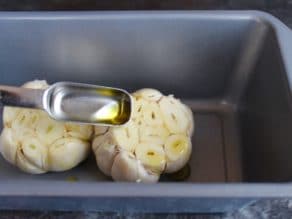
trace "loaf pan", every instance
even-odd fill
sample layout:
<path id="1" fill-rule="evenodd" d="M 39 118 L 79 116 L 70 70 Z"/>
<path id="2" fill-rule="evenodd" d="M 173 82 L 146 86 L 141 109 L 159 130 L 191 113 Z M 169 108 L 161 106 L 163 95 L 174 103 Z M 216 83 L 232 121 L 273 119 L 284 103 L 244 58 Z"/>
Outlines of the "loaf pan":
<path id="1" fill-rule="evenodd" d="M 38 79 L 46 79 L 51 83 L 59 81 L 71 81 L 118 87 L 133 91 L 140 88 L 149 87 L 156 88 L 167 94 L 172 94 L 181 99 L 193 109 L 195 121 L 195 132 L 193 138 L 193 152 L 189 164 L 191 172 L 190 177 L 181 183 L 165 179 L 156 184 L 116 183 L 101 174 L 92 158 L 70 171 L 62 173 L 50 173 L 43 175 L 31 175 L 23 173 L 0 158 L 0 209 L 25 209 L 152 212 L 225 212 L 239 207 L 259 198 L 292 197 L 292 186 L 289 182 L 292 178 L 292 110 L 291 106 L 292 58 L 292 35 L 290 30 L 278 20 L 269 14 L 253 11 L 208 11 L 204 12 L 192 11 L 165 11 L 162 12 L 0 12 L 0 84 L 19 85 L 29 80 Z M 72 183 L 70 177 L 78 180 Z"/>

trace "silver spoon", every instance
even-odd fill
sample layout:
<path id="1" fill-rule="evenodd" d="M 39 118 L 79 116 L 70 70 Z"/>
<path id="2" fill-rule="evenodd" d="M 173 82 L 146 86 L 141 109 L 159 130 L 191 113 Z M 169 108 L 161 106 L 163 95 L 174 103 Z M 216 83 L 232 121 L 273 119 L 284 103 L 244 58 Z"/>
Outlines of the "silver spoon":
<path id="1" fill-rule="evenodd" d="M 53 119 L 58 120 L 83 123 L 87 123 L 101 125 L 123 125 L 130 120 L 132 103 L 130 94 L 124 90 L 115 88 L 100 86 L 79 83 L 65 82 L 58 82 L 44 90 L 38 89 L 30 89 L 26 88 L 0 85 L 0 101 L 3 105 L 21 107 L 42 109 L 46 111 Z"/>

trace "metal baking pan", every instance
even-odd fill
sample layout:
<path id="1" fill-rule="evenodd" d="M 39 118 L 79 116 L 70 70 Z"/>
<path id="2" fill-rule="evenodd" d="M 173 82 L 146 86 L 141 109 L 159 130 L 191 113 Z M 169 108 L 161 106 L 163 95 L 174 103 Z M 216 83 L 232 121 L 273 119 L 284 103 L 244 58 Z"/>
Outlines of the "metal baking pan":
<path id="1" fill-rule="evenodd" d="M 292 58 L 292 35 L 290 30 L 277 19 L 268 14 L 254 11 L 210 11 L 206 12 L 186 11 L 173 11 L 171 12 L 0 12 L 0 84 L 19 85 L 26 81 L 34 79 L 46 79 L 51 83 L 59 81 L 72 81 L 119 87 L 131 91 L 145 87 L 156 88 L 167 94 L 172 93 L 186 102 L 194 110 L 196 126 L 193 138 L 193 153 L 190 161 L 191 175 L 185 182 L 171 182 L 165 181 L 152 185 L 112 182 L 99 172 L 92 158 L 71 171 L 62 173 L 51 173 L 40 176 L 25 174 L 0 159 L 0 209 L 42 209 L 65 210 L 170 212 L 223 212 L 231 210 L 258 198 L 283 197 L 292 197 L 292 186 L 289 182 L 292 178 L 292 110 L 291 106 Z M 78 182 L 67 182 L 70 175 L 78 178 Z"/>

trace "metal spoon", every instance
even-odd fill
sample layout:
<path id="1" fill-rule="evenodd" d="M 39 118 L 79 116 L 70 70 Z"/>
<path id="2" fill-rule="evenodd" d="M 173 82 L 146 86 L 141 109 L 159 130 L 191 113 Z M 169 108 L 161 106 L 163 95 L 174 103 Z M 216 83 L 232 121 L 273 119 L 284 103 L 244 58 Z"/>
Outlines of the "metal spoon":
<path id="1" fill-rule="evenodd" d="M 65 121 L 103 125 L 111 126 L 112 125 L 123 125 L 129 121 L 131 114 L 131 109 L 132 103 L 130 94 L 124 90 L 115 88 L 100 86 L 79 83 L 65 82 L 59 82 L 52 85 L 45 90 L 16 87 L 0 85 L 0 102 L 5 105 L 10 106 L 44 109 L 53 119 Z"/>

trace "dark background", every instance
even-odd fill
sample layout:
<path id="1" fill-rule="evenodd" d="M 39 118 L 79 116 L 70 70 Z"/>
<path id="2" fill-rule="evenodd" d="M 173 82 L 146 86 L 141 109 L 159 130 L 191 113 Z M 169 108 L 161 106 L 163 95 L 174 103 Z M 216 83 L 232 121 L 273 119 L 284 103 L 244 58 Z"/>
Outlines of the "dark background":
<path id="1" fill-rule="evenodd" d="M 281 20 L 292 28 L 292 0 L 0 0 L 0 10 L 9 11 L 21 10 L 22 11 L 45 10 L 262 10 L 270 13 L 281 19 Z"/>
<path id="2" fill-rule="evenodd" d="M 0 11 L 24 11 L 47 10 L 260 10 L 268 12 L 279 18 L 285 23 L 292 28 L 292 0 L 9 0 L 0 0 Z M 149 219 L 154 218 L 166 218 L 170 219 L 181 218 L 210 219 L 233 218 L 245 219 L 254 218 L 292 218 L 292 200 L 266 200 L 254 203 L 235 212 L 231 212 L 226 215 L 215 214 L 211 215 L 173 214 L 141 214 L 137 213 L 133 214 L 129 213 L 107 212 L 63 212 L 25 211 L 0 211 L 0 219 L 17 219 L 21 218 L 42 219 L 84 219 L 107 218 L 145 218 Z"/>
<path id="3" fill-rule="evenodd" d="M 160 10 L 169 9 L 259 9 L 266 10 L 280 8 L 292 8 L 292 0 L 159 0 L 161 1 L 153 0 L 69 0 L 49 0 L 45 1 L 35 0 L 13 0 L 7 1 L 1 0 L 0 6 L 2 10 L 151 10 L 156 9 Z"/>

